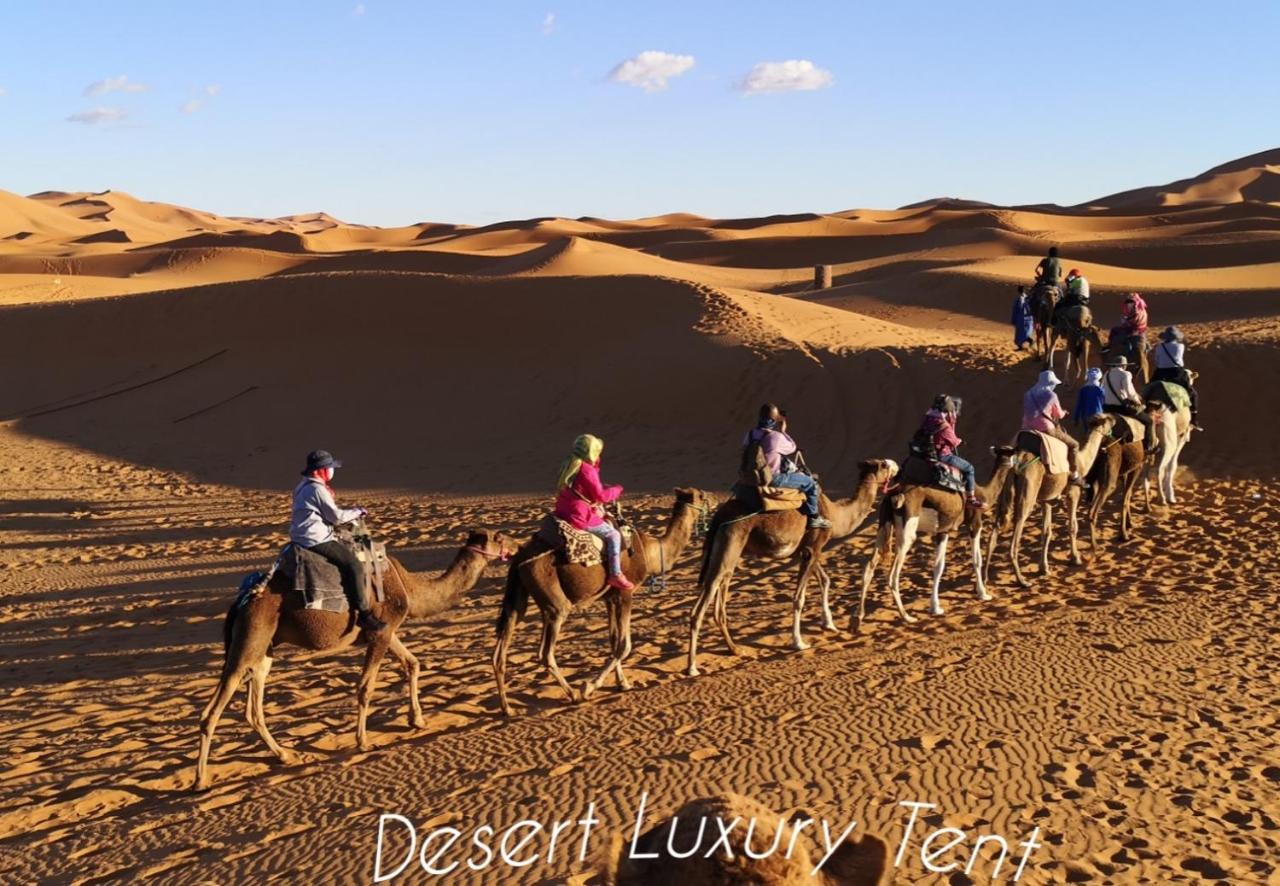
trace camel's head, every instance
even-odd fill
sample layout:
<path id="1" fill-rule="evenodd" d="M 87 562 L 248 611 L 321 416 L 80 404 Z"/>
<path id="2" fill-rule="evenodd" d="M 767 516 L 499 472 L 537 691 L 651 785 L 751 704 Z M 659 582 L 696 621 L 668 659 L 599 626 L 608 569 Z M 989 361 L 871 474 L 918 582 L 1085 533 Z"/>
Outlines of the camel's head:
<path id="1" fill-rule="evenodd" d="M 486 529 L 477 529 L 470 532 L 465 545 L 465 549 L 480 554 L 489 560 L 497 560 L 506 561 L 516 554 L 519 549 L 519 544 L 513 539 L 501 531 Z"/>
<path id="2" fill-rule="evenodd" d="M 1087 423 L 1090 431 L 1099 430 L 1105 432 L 1109 432 L 1114 425 L 1115 420 L 1112 415 L 1104 413 L 1100 413 L 1091 417 Z"/>
<path id="3" fill-rule="evenodd" d="M 859 463 L 860 476 L 864 483 L 869 479 L 883 491 L 886 491 L 899 470 L 898 464 L 893 459 L 869 459 Z"/>
<path id="4" fill-rule="evenodd" d="M 684 487 L 676 487 L 673 491 L 675 495 L 675 501 L 677 506 L 684 504 L 706 512 L 714 510 L 718 504 L 718 499 L 714 494 L 701 489 Z"/>
<path id="5" fill-rule="evenodd" d="M 1000 445 L 991 446 L 991 452 L 996 458 L 998 467 L 1007 464 L 1011 464 L 1017 451 L 1016 447 Z"/>

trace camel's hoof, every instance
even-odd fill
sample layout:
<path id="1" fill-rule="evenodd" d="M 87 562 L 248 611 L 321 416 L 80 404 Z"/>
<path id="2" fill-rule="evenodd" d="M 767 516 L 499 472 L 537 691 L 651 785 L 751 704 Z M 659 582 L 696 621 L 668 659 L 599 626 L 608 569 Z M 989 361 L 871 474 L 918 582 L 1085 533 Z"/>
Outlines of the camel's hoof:
<path id="1" fill-rule="evenodd" d="M 805 640 L 801 639 L 793 641 L 793 647 L 795 651 L 804 651 L 812 648 L 812 644 Z"/>
<path id="2" fill-rule="evenodd" d="M 200 793 L 209 790 L 211 782 L 207 775 L 203 777 L 198 777 L 193 784 L 192 789 L 193 792 Z"/>
<path id="3" fill-rule="evenodd" d="M 989 602 L 995 599 L 992 595 L 984 591 L 983 593 L 979 595 L 977 599 L 981 602 Z"/>
<path id="4" fill-rule="evenodd" d="M 620 691 L 630 691 L 633 687 L 632 683 L 629 679 L 625 678 L 619 682 L 619 687 Z"/>
<path id="5" fill-rule="evenodd" d="M 304 761 L 303 757 L 298 753 L 290 749 L 282 748 L 278 758 L 279 762 L 283 765 L 288 766 L 296 765 Z"/>
<path id="6" fill-rule="evenodd" d="M 700 676 L 700 670 L 695 666 L 690 665 L 686 670 L 687 676 L 692 677 L 696 677 Z"/>
<path id="7" fill-rule="evenodd" d="M 511 707 L 504 705 L 501 708 L 501 712 L 505 718 L 514 718 L 515 715 Z"/>
<path id="8" fill-rule="evenodd" d="M 824 630 L 829 631 L 838 632 L 839 630 L 838 626 L 835 624 L 834 620 L 830 620 L 823 626 Z"/>
<path id="9" fill-rule="evenodd" d="M 580 700 L 586 700 L 597 690 L 597 685 L 593 682 L 585 682 L 580 692 Z"/>
<path id="10" fill-rule="evenodd" d="M 425 717 L 421 715 L 419 715 L 410 719 L 410 727 L 417 730 L 421 730 L 426 728 L 427 724 Z"/>
<path id="11" fill-rule="evenodd" d="M 918 619 L 916 617 L 909 615 L 905 615 L 903 618 L 905 624 L 912 624 L 916 623 Z"/>

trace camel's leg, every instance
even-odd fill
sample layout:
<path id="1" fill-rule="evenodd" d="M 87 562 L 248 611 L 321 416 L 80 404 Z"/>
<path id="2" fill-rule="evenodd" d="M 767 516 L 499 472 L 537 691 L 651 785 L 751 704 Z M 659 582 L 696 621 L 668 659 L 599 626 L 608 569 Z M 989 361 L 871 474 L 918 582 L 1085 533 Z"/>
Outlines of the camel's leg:
<path id="1" fill-rule="evenodd" d="M 246 706 L 249 722 L 271 751 L 283 763 L 289 764 L 296 761 L 297 756 L 293 751 L 279 745 L 270 733 L 266 721 L 264 707 L 264 693 L 267 680 L 273 661 L 269 656 L 263 656 L 249 672 L 248 700 Z"/>
<path id="2" fill-rule="evenodd" d="M 1022 536 L 1032 505 L 1038 496 L 1038 487 L 1028 482 L 1025 488 L 1015 491 L 1015 515 L 1010 544 L 1010 557 L 1016 581 L 1020 587 L 1025 588 L 1031 587 L 1022 571 L 1020 559 L 1020 549 Z"/>
<path id="3" fill-rule="evenodd" d="M 810 648 L 810 644 L 802 638 L 801 621 L 807 586 L 815 570 L 818 566 L 818 557 L 814 551 L 805 551 L 802 555 L 803 561 L 796 591 L 793 597 L 793 647 L 797 650 L 804 650 Z"/>
<path id="4" fill-rule="evenodd" d="M 1000 521 L 998 515 L 993 515 L 988 536 L 985 558 L 979 553 L 981 549 L 975 541 L 975 559 L 978 563 L 980 570 L 980 580 L 983 591 L 985 594 L 990 583 L 990 569 L 995 557 L 999 535 Z M 984 600 L 992 599 L 988 593 Z"/>
<path id="5" fill-rule="evenodd" d="M 1120 540 L 1126 543 L 1132 536 L 1132 501 L 1140 475 L 1140 471 L 1135 471 L 1127 480 L 1122 494 L 1121 505 L 1120 530 Z"/>
<path id="6" fill-rule="evenodd" d="M 949 539 L 949 533 L 938 531 L 935 535 L 935 550 L 933 566 L 930 614 L 937 616 L 945 614 L 940 601 L 940 587 L 946 564 L 946 551 Z"/>
<path id="7" fill-rule="evenodd" d="M 245 676 L 266 654 L 276 627 L 275 618 L 268 623 L 256 622 L 249 617 L 246 610 L 238 614 L 238 623 L 234 626 L 231 646 L 227 653 L 219 683 L 202 712 L 200 722 L 200 746 L 194 788 L 199 791 L 209 787 L 208 760 L 213 735 L 226 706 L 237 691 Z"/>
<path id="8" fill-rule="evenodd" d="M 897 523 L 898 544 L 894 560 L 889 574 L 889 585 L 894 602 L 904 622 L 913 623 L 917 620 L 907 613 L 903 604 L 900 593 L 900 577 L 907 555 L 915 540 L 919 520 L 919 516 L 909 518 Z"/>
<path id="9" fill-rule="evenodd" d="M 587 698 L 597 690 L 611 673 L 618 672 L 620 686 L 626 680 L 621 674 L 620 664 L 623 656 L 623 646 L 621 620 L 624 592 L 611 592 L 606 598 L 609 626 L 609 654 L 604 667 L 597 677 L 585 683 L 582 692 L 582 699 Z M 630 594 L 625 594 L 629 605 Z"/>
<path id="10" fill-rule="evenodd" d="M 727 613 L 727 605 L 731 590 L 732 573 L 728 573 L 724 579 L 715 600 L 716 610 L 715 618 L 725 644 L 731 655 L 739 655 L 739 649 L 731 635 Z"/>
<path id="11" fill-rule="evenodd" d="M 632 604 L 632 594 L 628 593 L 621 602 L 619 616 L 619 629 L 621 641 L 621 650 L 615 665 L 615 674 L 620 689 L 625 690 L 631 689 L 632 685 L 624 670 L 623 664 L 632 652 L 631 620 Z"/>
<path id="12" fill-rule="evenodd" d="M 1089 517 L 1091 525 L 1091 543 L 1096 547 L 1097 543 L 1095 535 L 1104 504 L 1116 488 L 1116 479 L 1108 474 L 1095 491 L 1094 497 L 1090 505 Z"/>
<path id="13" fill-rule="evenodd" d="M 563 608 L 557 605 L 548 615 L 544 628 L 545 665 L 557 683 L 565 693 L 569 701 L 574 702 L 580 700 L 579 696 L 572 688 L 561 671 L 555 658 L 555 648 L 561 628 L 568 615 L 569 610 L 567 606 Z"/>
<path id="14" fill-rule="evenodd" d="M 992 597 L 987 591 L 985 579 L 985 571 L 982 550 L 982 542 L 983 526 L 979 523 L 972 537 L 972 554 L 974 570 L 976 595 L 978 600 L 982 602 L 990 601 Z M 996 532 L 993 527 L 992 534 Z"/>
<path id="15" fill-rule="evenodd" d="M 864 568 L 861 584 L 859 604 L 853 627 L 854 632 L 860 630 L 865 617 L 866 601 L 869 589 L 874 579 L 876 568 L 880 559 L 887 549 L 891 538 L 893 525 L 890 521 L 882 519 L 879 526 L 875 543 Z"/>
<path id="16" fill-rule="evenodd" d="M 388 649 L 390 628 L 387 628 L 370 638 L 365 661 L 358 685 L 357 692 L 358 713 L 357 718 L 356 740 L 357 746 L 361 751 L 370 749 L 367 734 L 367 717 L 381 664 Z"/>
<path id="17" fill-rule="evenodd" d="M 1079 550 L 1078 539 L 1078 522 L 1079 490 L 1077 486 L 1069 495 L 1067 505 L 1068 526 L 1071 562 L 1076 566 L 1082 565 L 1083 561 Z"/>
<path id="18" fill-rule="evenodd" d="M 699 676 L 697 665 L 697 650 L 698 636 L 704 616 L 714 594 L 719 581 L 718 576 L 713 576 L 703 583 L 693 608 L 690 621 L 690 636 L 688 646 L 688 655 L 687 674 L 692 677 Z"/>
<path id="19" fill-rule="evenodd" d="M 508 619 L 499 631 L 492 659 L 492 663 L 501 709 L 504 715 L 511 717 L 513 713 L 509 703 L 505 678 L 507 657 L 515 632 L 520 620 L 519 611 L 512 611 Z"/>
<path id="20" fill-rule="evenodd" d="M 418 660 L 407 648 L 397 635 L 390 638 L 389 650 L 400 662 L 404 668 L 408 689 L 410 705 L 409 724 L 416 729 L 424 729 L 426 724 L 421 708 L 419 696 L 419 686 L 420 664 Z"/>
<path id="21" fill-rule="evenodd" d="M 837 630 L 830 605 L 830 594 L 831 580 L 830 576 L 822 565 L 818 565 L 818 578 L 821 588 L 824 623 L 824 629 L 832 631 Z"/>
<path id="22" fill-rule="evenodd" d="M 1043 537 L 1041 564 L 1041 575 L 1045 577 L 1049 576 L 1051 572 L 1049 554 L 1052 538 L 1052 514 L 1053 508 L 1051 502 L 1044 502 L 1043 507 L 1042 527 Z"/>

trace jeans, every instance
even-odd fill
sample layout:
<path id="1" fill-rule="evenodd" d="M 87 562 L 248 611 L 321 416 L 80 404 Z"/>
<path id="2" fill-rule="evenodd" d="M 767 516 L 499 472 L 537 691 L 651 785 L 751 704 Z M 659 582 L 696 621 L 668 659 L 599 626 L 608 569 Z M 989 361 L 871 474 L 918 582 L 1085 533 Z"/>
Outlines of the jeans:
<path id="1" fill-rule="evenodd" d="M 621 574 L 621 535 L 615 527 L 606 521 L 596 526 L 586 529 L 586 531 L 603 540 L 605 547 L 605 557 L 609 576 Z"/>
<path id="2" fill-rule="evenodd" d="M 817 516 L 819 512 L 819 489 L 817 483 L 811 475 L 800 472 L 775 474 L 770 485 L 777 488 L 784 488 L 797 489 L 805 493 L 806 499 L 803 511 L 807 516 Z"/>
<path id="3" fill-rule="evenodd" d="M 974 494 L 976 487 L 975 467 L 968 461 L 954 454 L 948 454 L 938 458 L 939 462 L 949 465 L 961 471 L 964 475 L 967 491 L 970 496 Z"/>
<path id="4" fill-rule="evenodd" d="M 364 581 L 364 567 L 351 548 L 334 540 L 311 546 L 308 550 L 323 556 L 339 569 L 342 579 L 343 589 L 350 606 L 358 612 L 368 612 L 372 604 L 368 598 Z"/>

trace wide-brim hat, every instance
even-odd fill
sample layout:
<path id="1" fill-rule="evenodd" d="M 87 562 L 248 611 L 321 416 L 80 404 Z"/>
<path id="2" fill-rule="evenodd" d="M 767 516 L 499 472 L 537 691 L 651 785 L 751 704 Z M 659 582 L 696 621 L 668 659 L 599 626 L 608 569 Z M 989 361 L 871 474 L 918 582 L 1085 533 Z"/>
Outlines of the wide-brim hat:
<path id="1" fill-rule="evenodd" d="M 1171 326 L 1162 332 L 1159 337 L 1162 341 L 1169 342 L 1182 342 L 1184 339 L 1184 335 L 1180 329 L 1175 326 Z"/>
<path id="2" fill-rule="evenodd" d="M 1128 366 L 1128 360 L 1123 356 L 1117 356 L 1109 359 L 1107 363 L 1108 367 L 1123 368 Z"/>
<path id="3" fill-rule="evenodd" d="M 301 473 L 306 475 L 318 470 L 330 467 L 339 468 L 342 466 L 342 462 L 334 458 L 332 454 L 324 450 L 316 450 L 309 453 L 306 458 L 306 467 Z"/>

